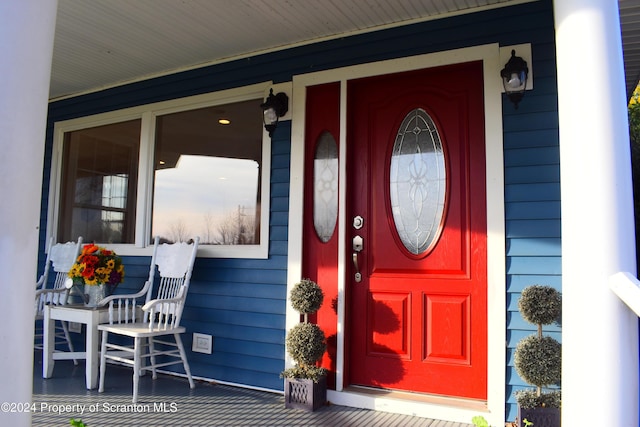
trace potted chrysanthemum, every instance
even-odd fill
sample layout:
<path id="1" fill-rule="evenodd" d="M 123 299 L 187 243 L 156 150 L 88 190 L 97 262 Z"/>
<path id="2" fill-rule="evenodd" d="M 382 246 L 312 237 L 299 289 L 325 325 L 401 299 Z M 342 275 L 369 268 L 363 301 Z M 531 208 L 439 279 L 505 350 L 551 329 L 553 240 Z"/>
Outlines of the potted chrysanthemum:
<path id="1" fill-rule="evenodd" d="M 101 300 L 107 296 L 111 295 L 118 285 L 124 278 L 124 266 L 120 257 L 112 250 L 92 244 L 84 245 L 81 253 L 68 273 L 69 279 L 67 283 L 68 287 L 72 286 L 76 286 L 82 289 L 85 305 L 92 307 L 98 306 Z"/>

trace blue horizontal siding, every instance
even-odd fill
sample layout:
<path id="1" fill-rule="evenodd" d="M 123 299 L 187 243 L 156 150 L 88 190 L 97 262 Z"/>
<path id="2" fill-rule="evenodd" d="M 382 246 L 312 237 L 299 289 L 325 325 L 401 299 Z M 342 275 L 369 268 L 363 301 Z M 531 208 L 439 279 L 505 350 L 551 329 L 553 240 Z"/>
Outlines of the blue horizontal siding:
<path id="1" fill-rule="evenodd" d="M 545 108 L 547 103 L 540 103 L 540 97 L 532 95 L 533 101 L 539 101 L 529 104 L 529 110 L 532 110 L 528 114 L 508 115 L 509 120 L 504 122 L 504 132 L 517 131 L 523 131 L 531 129 L 553 129 L 558 128 L 558 115 L 553 111 L 533 111 L 534 107 Z"/>
<path id="2" fill-rule="evenodd" d="M 560 200 L 557 201 L 535 201 L 513 202 L 509 203 L 506 207 L 506 220 L 512 220 L 539 219 L 560 219 Z"/>
<path id="3" fill-rule="evenodd" d="M 516 184 L 529 182 L 532 174 L 536 174 L 540 183 L 546 182 L 557 183 L 559 180 L 559 172 L 558 163 L 552 163 L 554 164 L 544 165 L 539 164 L 533 165 L 527 165 L 507 166 L 505 169 L 505 184 Z"/>
<path id="4" fill-rule="evenodd" d="M 229 307 L 235 307 L 236 312 L 246 312 L 254 314 L 277 314 L 281 313 L 283 308 L 282 299 L 253 298 L 249 297 L 240 297 L 236 295 L 232 296 L 225 296 L 200 294 L 190 299 L 190 307 L 210 309 L 222 311 Z"/>
<path id="5" fill-rule="evenodd" d="M 287 255 L 288 245 L 286 241 L 280 240 L 282 241 L 271 241 L 270 244 L 270 250 L 269 248 L 270 253 L 274 254 L 275 255 Z"/>
<path id="6" fill-rule="evenodd" d="M 525 147 L 527 148 L 513 149 L 508 151 L 509 156 L 505 158 L 505 167 L 522 166 L 546 165 L 551 164 L 559 165 L 559 147 Z"/>
<path id="7" fill-rule="evenodd" d="M 561 225 L 560 219 L 527 219 L 525 220 L 508 220 L 506 223 L 506 233 L 508 239 L 517 238 L 548 238 L 559 237 Z"/>
<path id="8" fill-rule="evenodd" d="M 508 202 L 524 202 L 537 201 L 560 200 L 560 183 L 547 183 L 529 182 L 531 183 L 509 184 L 505 185 L 505 197 Z"/>
<path id="9" fill-rule="evenodd" d="M 522 238 L 520 239 L 509 239 L 507 246 L 507 256 L 510 257 L 537 256 L 561 256 L 560 239 L 558 238 Z"/>
<path id="10" fill-rule="evenodd" d="M 542 129 L 534 129 L 523 131 L 511 131 L 503 135 L 505 150 L 515 149 L 524 147 L 529 148 L 539 147 L 558 146 L 559 142 L 559 135 L 557 129 L 550 129 L 544 128 Z M 529 97 L 527 97 L 527 101 L 529 101 Z"/>
<path id="11" fill-rule="evenodd" d="M 515 295 L 519 295 L 525 287 L 536 284 L 552 286 L 557 289 L 560 289 L 561 283 L 561 276 L 549 274 L 537 274 L 530 273 L 526 274 L 511 274 L 507 276 L 507 290 L 509 298 Z"/>
<path id="12" fill-rule="evenodd" d="M 524 257 L 515 257 L 511 256 L 507 258 L 507 274 L 555 274 L 559 275 L 561 272 L 561 261 L 560 257 L 549 257 L 551 256 L 539 257 L 530 256 Z"/>
<path id="13" fill-rule="evenodd" d="M 262 283 L 227 282 L 216 280 L 216 287 L 204 285 L 200 291 L 203 294 L 211 295 L 216 298 L 229 296 L 255 298 L 257 299 L 264 298 L 274 298 L 282 300 L 286 299 L 286 291 L 278 284 Z"/>
<path id="14" fill-rule="evenodd" d="M 301 46 L 147 80 L 51 103 L 47 127 L 41 229 L 46 230 L 49 173 L 54 122 L 129 107 L 248 85 L 269 80 L 276 82 L 290 81 L 294 75 L 365 63 L 491 43 L 506 45 L 532 43 L 534 90 L 527 92 L 517 111 L 503 95 L 503 138 L 504 144 L 507 269 L 507 327 L 509 359 L 518 339 L 532 331 L 533 326 L 520 321 L 515 301 L 524 287 L 533 284 L 548 284 L 561 290 L 559 150 L 554 29 L 551 0 L 544 0 L 425 22 Z M 284 365 L 284 356 L 289 200 L 289 187 L 291 131 L 291 122 L 280 122 L 272 141 L 270 194 L 269 255 L 267 260 L 197 259 L 184 316 L 186 348 L 191 347 L 191 331 L 214 335 L 213 355 L 189 353 L 194 375 L 247 385 L 283 390 L 279 374 Z M 122 289 L 140 287 L 147 275 L 148 259 L 126 258 L 127 277 Z M 509 362 L 506 367 L 507 421 L 516 418 L 512 392 L 524 385 Z M 43 233 L 39 245 L 44 248 Z"/>

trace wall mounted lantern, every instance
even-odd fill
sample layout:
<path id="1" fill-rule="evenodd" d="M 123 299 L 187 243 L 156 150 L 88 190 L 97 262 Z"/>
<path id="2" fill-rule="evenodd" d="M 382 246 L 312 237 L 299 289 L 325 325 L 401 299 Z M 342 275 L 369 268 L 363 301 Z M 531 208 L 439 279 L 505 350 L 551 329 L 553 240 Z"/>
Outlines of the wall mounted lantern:
<path id="1" fill-rule="evenodd" d="M 524 96 L 529 70 L 526 61 L 515 55 L 515 50 L 511 50 L 511 57 L 499 74 L 502 76 L 505 93 L 514 104 L 516 110 L 518 108 L 518 104 Z"/>
<path id="2" fill-rule="evenodd" d="M 284 92 L 280 92 L 275 95 L 273 93 L 273 89 L 271 89 L 269 95 L 261 106 L 263 110 L 263 120 L 265 128 L 268 132 L 271 138 L 277 126 L 280 117 L 284 116 L 288 110 L 288 97 Z"/>

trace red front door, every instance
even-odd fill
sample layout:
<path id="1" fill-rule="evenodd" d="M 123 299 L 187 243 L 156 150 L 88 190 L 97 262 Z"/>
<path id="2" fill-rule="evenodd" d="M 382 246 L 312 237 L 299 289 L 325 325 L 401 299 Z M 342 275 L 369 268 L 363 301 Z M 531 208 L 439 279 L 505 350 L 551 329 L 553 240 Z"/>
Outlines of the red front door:
<path id="1" fill-rule="evenodd" d="M 487 398 L 487 319 L 486 208 L 482 63 L 470 63 L 356 80 L 348 82 L 347 109 L 348 184 L 347 207 L 349 269 L 347 279 L 348 353 L 348 384 L 480 399 Z"/>

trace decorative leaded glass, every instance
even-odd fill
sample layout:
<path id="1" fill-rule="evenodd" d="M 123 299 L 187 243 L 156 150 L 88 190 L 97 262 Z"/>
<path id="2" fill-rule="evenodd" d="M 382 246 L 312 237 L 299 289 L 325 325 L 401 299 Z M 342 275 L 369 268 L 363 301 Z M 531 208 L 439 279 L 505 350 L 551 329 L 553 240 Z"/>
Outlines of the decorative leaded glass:
<path id="1" fill-rule="evenodd" d="M 336 225 L 338 209 L 338 163 L 337 146 L 334 138 L 330 133 L 325 131 L 320 136 L 317 142 L 314 160 L 314 181 L 313 210 L 314 226 L 317 234 L 321 241 L 327 243 L 333 235 Z"/>
<path id="2" fill-rule="evenodd" d="M 418 255 L 425 253 L 438 239 L 443 219 L 446 189 L 446 162 L 439 133 L 431 117 L 422 109 L 418 108 L 408 113 L 398 130 L 393 149 L 390 165 L 390 179 L 389 183 L 392 213 L 397 233 L 406 249 L 413 254 Z"/>

